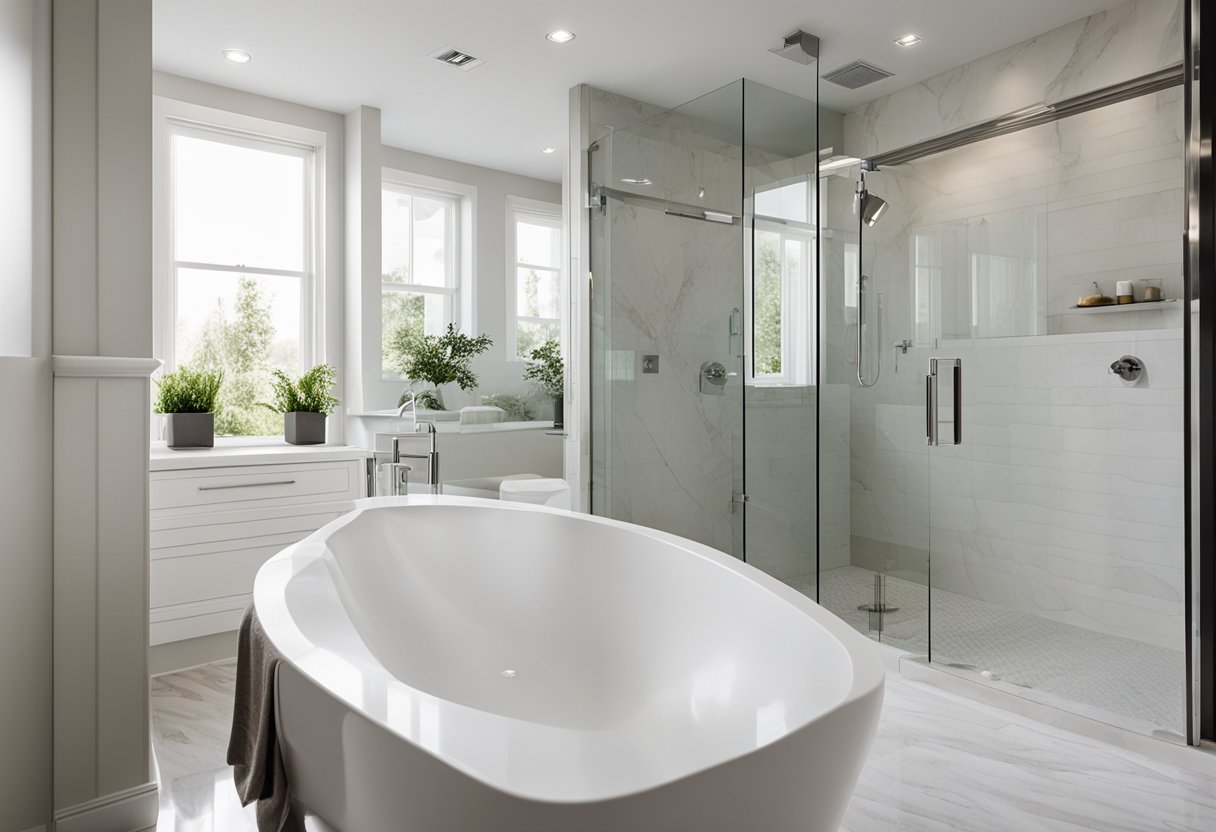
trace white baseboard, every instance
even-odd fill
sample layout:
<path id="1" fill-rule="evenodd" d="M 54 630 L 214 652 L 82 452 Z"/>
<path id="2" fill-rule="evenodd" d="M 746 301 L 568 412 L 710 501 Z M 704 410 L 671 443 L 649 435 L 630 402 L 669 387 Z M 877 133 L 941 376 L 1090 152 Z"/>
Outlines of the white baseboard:
<path id="1" fill-rule="evenodd" d="M 223 660 L 237 658 L 237 631 L 222 632 L 164 644 L 151 645 L 149 649 L 149 675 L 155 676 L 178 672 Z"/>
<path id="2" fill-rule="evenodd" d="M 158 783 L 150 782 L 55 812 L 54 827 L 55 832 L 135 832 L 155 827 L 159 808 Z"/>

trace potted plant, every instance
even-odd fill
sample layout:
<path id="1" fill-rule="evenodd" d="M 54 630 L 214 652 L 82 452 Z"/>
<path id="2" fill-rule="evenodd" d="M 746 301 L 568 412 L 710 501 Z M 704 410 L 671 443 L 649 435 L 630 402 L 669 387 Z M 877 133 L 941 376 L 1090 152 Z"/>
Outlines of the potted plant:
<path id="1" fill-rule="evenodd" d="M 216 402 L 222 381 L 222 372 L 212 372 L 192 369 L 183 364 L 175 371 L 164 375 L 159 381 L 155 412 L 167 415 L 166 439 L 168 447 L 173 449 L 194 448 L 209 448 L 214 446 L 214 417 L 217 409 Z"/>
<path id="2" fill-rule="evenodd" d="M 554 412 L 554 428 L 564 428 L 563 408 L 564 388 L 564 365 L 558 340 L 550 339 L 540 346 L 533 349 L 530 354 L 532 362 L 524 371 L 524 378 L 536 384 L 553 400 Z"/>
<path id="3" fill-rule="evenodd" d="M 500 393 L 482 397 L 482 405 L 500 407 L 504 412 L 504 419 L 508 422 L 525 422 L 532 421 L 536 416 L 526 400 L 520 397 L 510 394 Z"/>
<path id="4" fill-rule="evenodd" d="M 323 444 L 326 440 L 326 417 L 337 407 L 338 401 L 332 394 L 336 379 L 336 369 L 326 363 L 312 367 L 295 381 L 280 369 L 273 370 L 273 403 L 265 406 L 284 415 L 284 436 L 287 443 L 295 445 Z"/>
<path id="5" fill-rule="evenodd" d="M 398 356 L 398 366 L 411 383 L 423 382 L 433 385 L 433 390 L 420 392 L 416 398 L 418 406 L 426 409 L 445 410 L 441 389 L 442 384 L 455 383 L 464 392 L 477 386 L 477 378 L 469 366 L 475 357 L 486 352 L 493 343 L 489 337 L 483 334 L 475 338 L 456 331 L 453 324 L 449 324 L 444 335 L 430 336 L 419 333 L 405 324 L 394 333 L 392 345 Z"/>

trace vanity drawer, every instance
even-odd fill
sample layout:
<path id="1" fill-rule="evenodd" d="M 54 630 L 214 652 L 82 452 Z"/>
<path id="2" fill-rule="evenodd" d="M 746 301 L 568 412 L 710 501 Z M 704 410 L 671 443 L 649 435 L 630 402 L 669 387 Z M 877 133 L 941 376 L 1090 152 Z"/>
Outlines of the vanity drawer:
<path id="1" fill-rule="evenodd" d="M 150 564 L 149 587 L 150 607 L 154 609 L 234 596 L 251 594 L 257 570 L 270 558 L 283 549 L 284 545 L 274 544 L 236 550 L 154 560 Z"/>
<path id="2" fill-rule="evenodd" d="M 267 465 L 153 472 L 150 482 L 150 508 L 154 512 L 170 509 L 185 509 L 240 504 L 244 506 L 355 499 L 361 496 L 360 466 L 356 460 L 303 464 Z"/>
<path id="3" fill-rule="evenodd" d="M 150 555 L 153 560 L 201 554 L 211 551 L 227 550 L 282 540 L 284 546 L 297 541 L 334 519 L 353 509 L 354 501 L 327 502 L 321 503 L 301 503 L 292 505 L 246 509 L 233 506 L 221 507 L 221 511 L 191 514 L 153 515 L 150 525 Z"/>

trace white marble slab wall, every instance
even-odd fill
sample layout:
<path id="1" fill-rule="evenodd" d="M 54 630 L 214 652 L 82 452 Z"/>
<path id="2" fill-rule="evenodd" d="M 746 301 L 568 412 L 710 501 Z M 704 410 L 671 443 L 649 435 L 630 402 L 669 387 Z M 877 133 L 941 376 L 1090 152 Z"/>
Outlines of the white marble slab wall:
<path id="1" fill-rule="evenodd" d="M 739 552 L 731 495 L 741 482 L 742 386 L 737 376 L 729 381 L 722 395 L 707 395 L 699 391 L 699 369 L 704 361 L 717 361 L 737 372 L 729 335 L 731 309 L 741 306 L 742 239 L 736 227 L 666 215 L 659 209 L 639 207 L 614 200 L 609 204 L 610 273 L 597 287 L 609 295 L 608 345 L 611 353 L 608 387 L 609 451 L 607 471 L 611 516 L 694 539 L 727 552 Z M 659 372 L 644 374 L 642 364 L 644 355 L 658 355 Z"/>
<path id="2" fill-rule="evenodd" d="M 748 387 L 745 396 L 746 437 L 745 480 L 747 496 L 745 539 L 749 563 L 783 580 L 816 572 L 817 525 L 816 521 L 817 435 L 816 426 L 817 392 L 815 387 Z"/>
<path id="3" fill-rule="evenodd" d="M 820 399 L 819 404 L 819 569 L 823 571 L 850 565 L 851 510 L 850 390 L 847 384 L 825 383 L 819 386 Z"/>
<path id="4" fill-rule="evenodd" d="M 904 146 L 1025 108 L 1078 95 L 1182 62 L 1182 6 L 1179 0 L 1134 0 L 986 56 L 854 109 L 845 115 L 845 144 L 848 153 L 863 158 Z M 999 16 L 993 18 L 993 25 L 999 25 Z"/>
<path id="5" fill-rule="evenodd" d="M 888 294 L 888 319 L 897 340 L 909 336 L 923 345 L 937 338 L 1150 329 L 1181 326 L 1180 306 L 1139 307 L 1129 313 L 1079 312 L 1072 307 L 1097 284 L 1106 295 L 1115 296 L 1117 281 L 1132 280 L 1137 298 L 1143 298 L 1143 279 L 1159 279 L 1166 298 L 1179 298 L 1182 292 L 1183 164 L 1183 104 L 1181 90 L 1175 88 L 869 174 L 868 186 L 892 205 L 877 226 L 866 231 L 864 257 L 877 289 Z M 998 308 L 986 306 L 983 292 L 992 275 L 976 266 L 976 257 L 1013 265 L 1023 278 L 1013 298 L 999 301 L 1004 320 L 987 320 Z M 938 286 L 929 294 L 912 288 L 913 265 L 936 265 Z M 932 241 L 938 252 L 928 260 L 916 254 L 917 239 Z"/>
<path id="6" fill-rule="evenodd" d="M 746 442 L 745 483 L 748 500 L 746 512 L 746 548 L 748 563 L 782 579 L 813 575 L 817 570 L 849 565 L 849 408 L 846 384 L 797 387 L 747 387 L 744 413 Z"/>

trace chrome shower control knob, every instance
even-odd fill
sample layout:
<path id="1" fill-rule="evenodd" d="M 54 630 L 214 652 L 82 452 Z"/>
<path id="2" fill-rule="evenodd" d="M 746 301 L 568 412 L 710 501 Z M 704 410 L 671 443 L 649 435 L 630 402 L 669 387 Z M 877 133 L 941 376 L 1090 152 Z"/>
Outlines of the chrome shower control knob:
<path id="1" fill-rule="evenodd" d="M 1118 375 L 1123 381 L 1132 382 L 1139 380 L 1145 369 L 1142 361 L 1135 356 L 1125 355 L 1111 364 L 1108 371 L 1113 374 Z"/>

